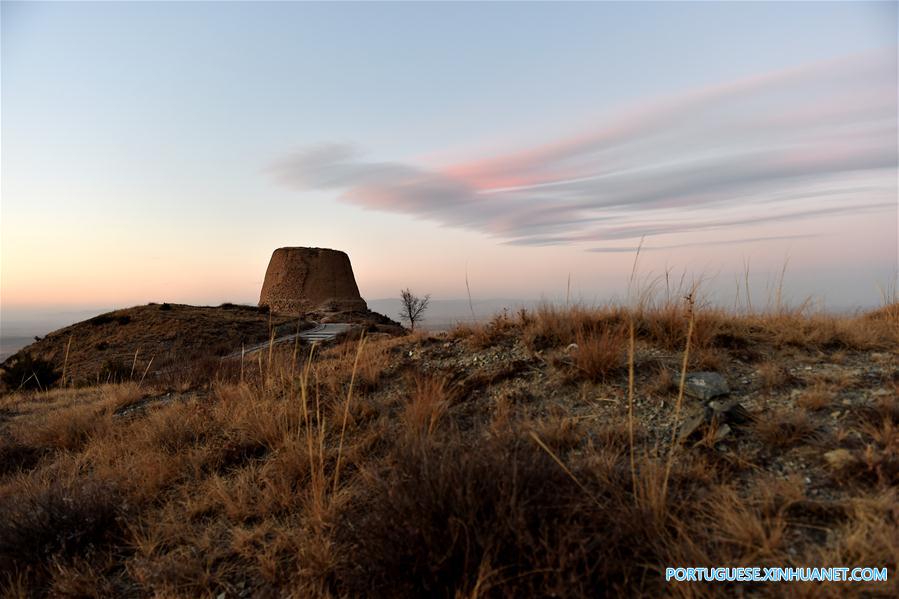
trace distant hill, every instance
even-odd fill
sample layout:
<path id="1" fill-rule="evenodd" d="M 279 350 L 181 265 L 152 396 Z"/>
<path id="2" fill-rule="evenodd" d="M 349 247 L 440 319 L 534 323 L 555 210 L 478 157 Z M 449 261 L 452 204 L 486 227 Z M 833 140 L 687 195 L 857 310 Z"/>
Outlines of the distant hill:
<path id="1" fill-rule="evenodd" d="M 32 337 L 22 336 L 0 336 L 0 361 L 4 360 L 8 357 L 15 353 L 20 349 L 28 345 L 32 341 Z"/>
<path id="2" fill-rule="evenodd" d="M 429 330 L 440 330 L 450 328 L 456 324 L 460 323 L 483 322 L 498 314 L 502 313 L 504 309 L 514 312 L 523 307 L 531 308 L 538 304 L 538 300 L 527 300 L 504 298 L 493 298 L 495 299 L 473 300 L 470 304 L 468 299 L 432 299 L 424 316 L 423 326 Z M 401 304 L 399 298 L 384 298 L 365 301 L 371 309 L 395 319 L 399 318 Z"/>

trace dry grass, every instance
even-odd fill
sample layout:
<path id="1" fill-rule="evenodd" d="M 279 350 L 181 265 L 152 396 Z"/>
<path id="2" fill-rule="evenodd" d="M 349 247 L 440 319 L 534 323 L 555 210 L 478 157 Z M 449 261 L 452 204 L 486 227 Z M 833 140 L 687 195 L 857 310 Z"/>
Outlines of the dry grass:
<path id="1" fill-rule="evenodd" d="M 627 480 L 604 481 L 595 473 L 580 470 L 573 475 L 584 483 L 578 484 L 554 460 L 527 439 L 511 437 L 488 440 L 473 446 L 419 442 L 398 446 L 385 469 L 353 508 L 336 534 L 339 542 L 352 550 L 336 570 L 338 586 L 353 595 L 396 596 L 422 596 L 450 589 L 462 596 L 499 593 L 513 595 L 571 594 L 586 595 L 603 589 L 611 591 L 637 575 L 644 560 L 656 561 L 650 541 L 655 524 L 637 516 L 637 509 L 629 497 Z M 605 493 L 609 501 L 601 508 L 591 499 L 593 493 Z M 603 537 L 602 545 L 583 544 L 583 539 Z"/>
<path id="2" fill-rule="evenodd" d="M 53 560 L 65 561 L 76 557 L 85 560 L 98 559 L 103 562 L 103 546 L 113 543 L 121 533 L 126 511 L 115 487 L 96 480 L 82 480 L 72 477 L 67 480 L 43 477 L 24 481 L 17 487 L 14 499 L 7 493 L 1 494 L 0 509 L 0 572 L 14 575 L 15 573 L 48 576 L 53 571 Z"/>
<path id="3" fill-rule="evenodd" d="M 771 360 L 760 365 L 757 370 L 760 380 L 763 389 L 769 392 L 781 389 L 787 385 L 791 380 L 790 374 L 782 362 L 778 360 Z"/>
<path id="4" fill-rule="evenodd" d="M 577 347 L 574 357 L 574 363 L 580 375 L 589 380 L 595 382 L 603 381 L 610 375 L 624 366 L 625 360 L 624 351 L 626 335 L 625 327 L 619 326 L 605 326 L 601 330 L 591 329 L 583 329 L 577 332 L 575 339 Z"/>
<path id="5" fill-rule="evenodd" d="M 452 395 L 444 378 L 439 377 L 418 375 L 414 377 L 410 395 L 402 415 L 403 420 L 410 434 L 414 436 L 429 436 L 433 434 L 449 408 L 452 400 Z"/>
<path id="6" fill-rule="evenodd" d="M 734 316 L 676 300 L 660 306 L 558 309 L 547 306 L 455 332 L 444 338 L 352 339 L 323 350 L 276 348 L 208 380 L 187 380 L 183 391 L 137 383 L 0 396 L 0 594 L 11 596 L 458 596 L 723 596 L 746 592 L 770 597 L 785 587 L 721 585 L 671 586 L 662 577 L 667 565 L 866 565 L 896 569 L 899 549 L 895 488 L 899 481 L 899 398 L 889 359 L 878 358 L 882 378 L 842 378 L 832 365 L 851 370 L 876 350 L 894 356 L 899 329 L 889 313 L 842 318 L 783 313 Z M 680 371 L 716 361 L 722 372 L 754 378 L 745 393 L 756 421 L 718 443 L 711 428 L 704 441 L 688 448 L 671 442 L 688 402 L 677 387 Z M 896 581 L 884 585 L 804 586 L 797 592 L 817 596 L 840 593 L 895 594 Z M 832 473 L 821 456 L 824 440 L 852 456 L 845 470 Z M 783 373 L 790 360 L 832 368 L 801 383 Z M 833 422 L 830 409 L 847 389 L 865 404 Z"/>
<path id="7" fill-rule="evenodd" d="M 806 410 L 801 408 L 787 409 L 778 408 L 763 415 L 754 422 L 754 431 L 762 442 L 768 447 L 784 449 L 789 448 L 810 440 L 815 434 L 815 425 Z"/>
<path id="8" fill-rule="evenodd" d="M 666 397 L 678 391 L 678 386 L 679 376 L 676 376 L 672 370 L 666 367 L 658 367 L 655 372 L 655 377 L 649 384 L 646 390 L 651 395 L 662 397 Z"/>
<path id="9" fill-rule="evenodd" d="M 837 391 L 833 385 L 823 381 L 819 381 L 801 392 L 796 399 L 796 404 L 803 409 L 814 411 L 825 410 L 832 406 L 837 396 Z"/>

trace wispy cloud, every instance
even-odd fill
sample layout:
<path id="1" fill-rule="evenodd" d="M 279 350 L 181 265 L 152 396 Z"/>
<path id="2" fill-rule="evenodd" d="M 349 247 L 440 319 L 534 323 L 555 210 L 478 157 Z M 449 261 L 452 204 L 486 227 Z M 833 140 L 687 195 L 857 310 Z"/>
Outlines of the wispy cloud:
<path id="1" fill-rule="evenodd" d="M 897 151 L 896 48 L 755 77 L 654 101 L 583 128 L 589 133 L 557 139 L 528 149 L 437 168 L 398 162 L 369 161 L 353 146 L 331 143 L 303 149 L 272 166 L 276 178 L 300 190 L 331 189 L 339 193 L 340 200 L 371 209 L 409 214 L 448 225 L 479 231 L 516 245 L 540 245 L 596 242 L 803 219 L 815 216 L 895 208 Z"/>
<path id="2" fill-rule="evenodd" d="M 595 253 L 636 253 L 639 247 L 640 252 L 654 251 L 693 247 L 746 244 L 751 243 L 778 241 L 789 241 L 810 238 L 822 236 L 818 234 L 798 234 L 796 235 L 770 236 L 722 240 L 651 246 L 651 245 L 620 247 L 593 247 L 586 250 Z"/>

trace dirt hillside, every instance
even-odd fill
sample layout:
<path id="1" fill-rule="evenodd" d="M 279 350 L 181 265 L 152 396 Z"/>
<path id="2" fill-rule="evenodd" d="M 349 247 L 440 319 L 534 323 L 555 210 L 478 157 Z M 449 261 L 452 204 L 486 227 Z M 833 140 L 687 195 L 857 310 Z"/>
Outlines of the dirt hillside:
<path id="1" fill-rule="evenodd" d="M 261 353 L 240 370 L 199 371 L 179 389 L 131 383 L 0 395 L 0 595 L 22 596 L 217 597 L 423 597 L 597 596 L 806 597 L 896 596 L 899 547 L 899 324 L 895 308 L 850 317 L 796 312 L 739 315 L 672 304 L 650 309 L 542 308 L 437 335 L 369 335 L 296 353 L 285 347 Z M 773 583 L 669 583 L 663 573 L 671 566 L 886 567 L 888 581 Z"/>
<path id="2" fill-rule="evenodd" d="M 65 365 L 66 379 L 77 384 L 104 382 L 109 378 L 120 379 L 123 373 L 131 375 L 132 365 L 139 375 L 149 366 L 152 372 L 185 365 L 208 357 L 218 357 L 240 350 L 241 346 L 255 344 L 269 339 L 273 327 L 283 334 L 299 326 L 301 330 L 312 325 L 287 316 L 272 315 L 255 307 L 227 304 L 217 307 L 204 307 L 164 303 L 140 306 L 109 312 L 55 331 L 9 357 L 5 363 L 13 362 L 22 354 L 49 361 L 60 373 Z"/>

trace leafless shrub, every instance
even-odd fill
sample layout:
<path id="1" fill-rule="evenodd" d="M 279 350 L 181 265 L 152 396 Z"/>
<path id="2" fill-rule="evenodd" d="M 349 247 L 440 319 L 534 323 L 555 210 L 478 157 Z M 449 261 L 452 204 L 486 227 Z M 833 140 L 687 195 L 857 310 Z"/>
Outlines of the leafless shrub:
<path id="1" fill-rule="evenodd" d="M 402 320 L 409 322 L 411 331 L 415 330 L 415 324 L 421 320 L 425 311 L 427 310 L 430 300 L 430 295 L 426 295 L 422 297 L 417 296 L 408 288 L 401 290 L 401 310 L 399 315 Z"/>

